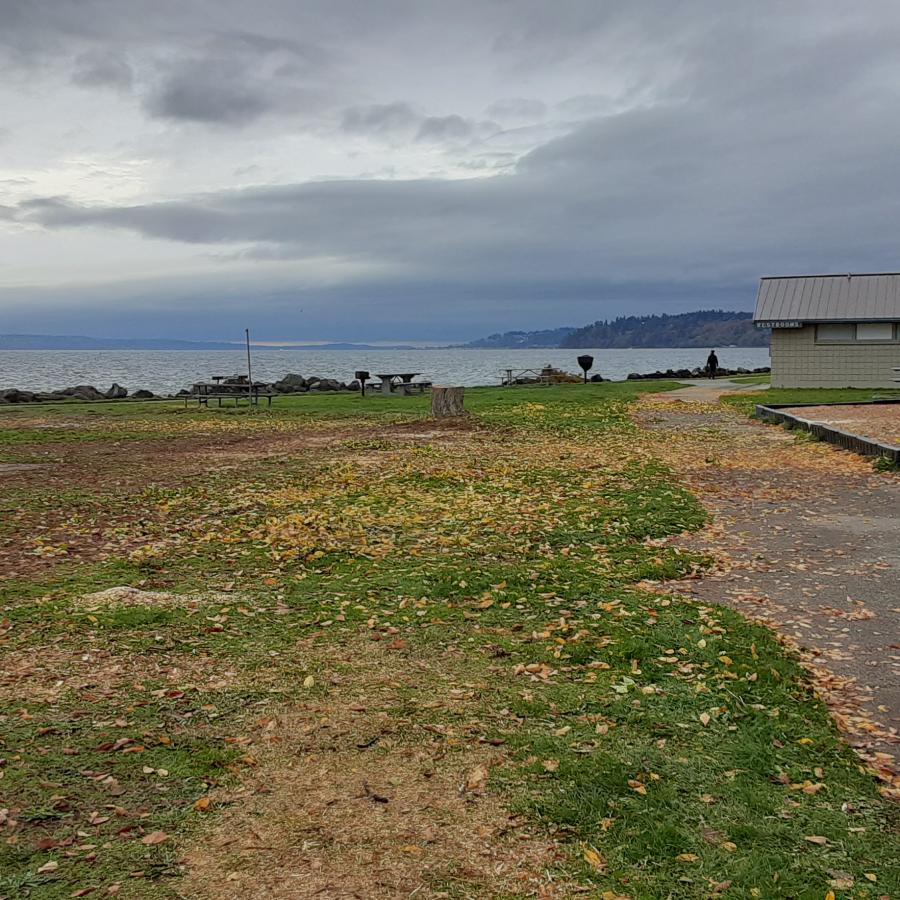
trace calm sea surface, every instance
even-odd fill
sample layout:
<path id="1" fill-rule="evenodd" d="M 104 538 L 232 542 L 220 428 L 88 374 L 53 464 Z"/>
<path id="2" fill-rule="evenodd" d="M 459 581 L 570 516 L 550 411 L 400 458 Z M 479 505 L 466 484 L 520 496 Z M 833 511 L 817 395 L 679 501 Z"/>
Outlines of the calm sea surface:
<path id="1" fill-rule="evenodd" d="M 577 355 L 590 354 L 596 360 L 591 374 L 598 373 L 607 379 L 622 380 L 629 373 L 703 366 L 709 350 L 675 348 L 622 350 L 491 350 L 455 349 L 375 350 L 258 349 L 253 351 L 253 380 L 274 381 L 288 373 L 350 381 L 358 368 L 374 373 L 420 372 L 425 379 L 438 383 L 472 386 L 499 384 L 502 369 L 538 368 L 549 364 L 578 374 Z M 0 388 L 13 387 L 29 390 L 51 390 L 85 383 L 104 389 L 114 381 L 132 390 L 143 388 L 158 393 L 175 392 L 212 376 L 246 372 L 246 358 L 242 350 L 202 351 L 21 351 L 0 351 Z M 768 348 L 717 348 L 720 364 L 728 368 L 769 366 Z"/>

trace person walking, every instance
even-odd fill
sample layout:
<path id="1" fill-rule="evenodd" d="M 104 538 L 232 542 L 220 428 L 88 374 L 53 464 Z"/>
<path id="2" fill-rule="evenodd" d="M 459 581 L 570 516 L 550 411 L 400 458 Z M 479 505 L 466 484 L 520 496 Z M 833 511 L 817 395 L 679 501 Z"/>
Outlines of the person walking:
<path id="1" fill-rule="evenodd" d="M 718 367 L 718 359 L 715 350 L 711 350 L 706 363 L 707 378 L 715 379 Z"/>

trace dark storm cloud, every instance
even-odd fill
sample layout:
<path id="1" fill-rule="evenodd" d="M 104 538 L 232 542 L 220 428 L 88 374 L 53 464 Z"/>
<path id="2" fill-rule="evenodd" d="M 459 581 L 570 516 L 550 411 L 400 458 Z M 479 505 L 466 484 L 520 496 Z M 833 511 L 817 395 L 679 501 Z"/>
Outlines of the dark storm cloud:
<path id="1" fill-rule="evenodd" d="M 454 114 L 447 116 L 429 116 L 423 119 L 416 134 L 416 141 L 436 141 L 440 142 L 467 141 L 479 135 L 489 135 L 500 130 L 499 126 L 492 122 L 476 122 Z"/>
<path id="2" fill-rule="evenodd" d="M 166 75 L 159 86 L 145 102 L 145 110 L 153 117 L 208 123 L 244 124 L 260 116 L 273 107 L 273 101 L 265 90 L 247 83 L 247 73 L 243 68 L 225 60 L 202 60 L 181 64 L 172 72 Z"/>
<path id="3" fill-rule="evenodd" d="M 886 0 L 852 4 L 830 0 L 729 4 L 716 0 L 643 0 L 639 5 L 588 0 L 493 2 L 489 0 L 386 0 L 382 2 L 261 0 L 261 7 L 225 0 L 215 4 L 217 33 L 211 30 L 207 4 L 97 0 L 8 0 L 0 5 L 0 44 L 28 48 L 37 58 L 79 60 L 82 83 L 114 84 L 116 72 L 87 62 L 117 55 L 137 71 L 133 95 L 160 130 L 168 123 L 234 127 L 281 121 L 288 130 L 303 114 L 314 118 L 340 153 L 359 136 L 404 149 L 419 171 L 441 171 L 439 149 L 460 153 L 443 173 L 505 171 L 500 175 L 469 179 L 323 180 L 168 196 L 154 202 L 82 202 L 62 197 L 34 198 L 2 214 L 21 224 L 43 229 L 111 229 L 203 247 L 229 259 L 342 261 L 370 264 L 381 274 L 330 297 L 401 295 L 412 284 L 422 300 L 473 297 L 496 303 L 563 297 L 659 297 L 647 285 L 681 285 L 710 303 L 707 286 L 744 284 L 749 304 L 754 278 L 764 272 L 896 268 L 900 137 L 900 6 Z M 295 169 L 277 163 L 273 177 L 291 178 Z"/>
<path id="4" fill-rule="evenodd" d="M 95 226 L 125 229 L 150 237 L 194 243 L 250 245 L 246 253 L 267 257 L 363 259 L 444 278 L 519 282 L 536 277 L 603 281 L 752 279 L 763 271 L 881 266 L 894 255 L 900 212 L 885 184 L 894 183 L 900 133 L 889 116 L 871 122 L 868 110 L 848 108 L 838 132 L 814 105 L 769 129 L 761 118 L 753 130 L 739 109 L 713 109 L 705 102 L 661 105 L 593 120 L 527 154 L 512 173 L 479 179 L 386 181 L 344 180 L 217 192 L 160 203 L 122 206 L 86 206 L 55 199 L 20 206 L 20 219 L 50 228 Z"/>
<path id="5" fill-rule="evenodd" d="M 322 80 L 331 74 L 329 53 L 314 45 L 241 32 L 216 34 L 198 51 L 174 62 L 161 64 L 162 74 L 145 99 L 143 108 L 153 117 L 180 121 L 210 124 L 244 125 L 271 111 L 289 112 L 308 111 L 323 102 L 327 93 Z"/>
<path id="6" fill-rule="evenodd" d="M 499 124 L 489 121 L 478 121 L 455 114 L 440 116 L 427 116 L 407 102 L 398 102 L 351 107 L 343 111 L 340 124 L 341 131 L 352 135 L 376 138 L 391 143 L 415 141 L 454 144 L 490 136 L 500 130 Z"/>
<path id="7" fill-rule="evenodd" d="M 83 87 L 107 87 L 120 90 L 127 90 L 132 87 L 134 80 L 134 72 L 128 61 L 122 56 L 112 51 L 105 52 L 96 50 L 83 53 L 77 58 L 72 76 L 73 83 Z"/>

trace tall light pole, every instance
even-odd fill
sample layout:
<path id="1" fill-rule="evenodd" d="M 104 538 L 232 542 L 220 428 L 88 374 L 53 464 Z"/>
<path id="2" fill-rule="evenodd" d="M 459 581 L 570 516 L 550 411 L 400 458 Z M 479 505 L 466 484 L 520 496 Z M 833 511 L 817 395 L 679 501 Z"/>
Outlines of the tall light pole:
<path id="1" fill-rule="evenodd" d="M 253 389 L 251 360 L 250 341 L 249 328 L 245 328 L 245 329 L 248 375 L 248 402 L 252 405 L 252 391 Z"/>

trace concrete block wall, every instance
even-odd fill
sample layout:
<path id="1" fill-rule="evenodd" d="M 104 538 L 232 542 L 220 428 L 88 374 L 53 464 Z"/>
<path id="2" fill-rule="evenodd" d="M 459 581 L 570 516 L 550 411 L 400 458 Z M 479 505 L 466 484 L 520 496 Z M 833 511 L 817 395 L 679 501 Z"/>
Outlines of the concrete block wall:
<path id="1" fill-rule="evenodd" d="M 900 341 L 882 343 L 859 341 L 839 343 L 816 343 L 814 325 L 796 329 L 773 329 L 770 347 L 772 371 L 772 385 L 776 387 L 828 387 L 832 388 L 855 387 L 875 388 L 900 386 L 892 381 L 894 367 L 900 367 Z"/>

